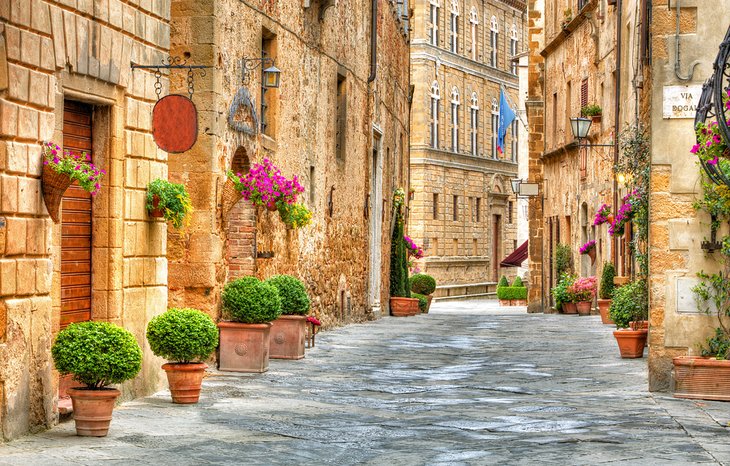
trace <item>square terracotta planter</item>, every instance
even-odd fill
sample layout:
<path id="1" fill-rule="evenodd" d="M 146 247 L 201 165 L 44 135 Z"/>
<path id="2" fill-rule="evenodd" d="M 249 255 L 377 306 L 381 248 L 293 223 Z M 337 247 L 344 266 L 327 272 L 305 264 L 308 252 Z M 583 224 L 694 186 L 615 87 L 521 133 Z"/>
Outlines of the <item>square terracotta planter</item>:
<path id="1" fill-rule="evenodd" d="M 302 359 L 305 355 L 306 316 L 296 315 L 283 315 L 272 322 L 272 326 L 270 332 L 270 352 L 269 357 L 273 359 Z"/>
<path id="2" fill-rule="evenodd" d="M 730 401 L 730 361 L 699 357 L 673 357 L 675 386 L 674 397 L 681 398 L 726 401 Z"/>
<path id="3" fill-rule="evenodd" d="M 223 371 L 254 373 L 262 373 L 268 370 L 269 363 L 270 335 L 271 323 L 255 324 L 247 324 L 223 321 L 218 323 L 220 331 L 220 342 L 219 369 Z"/>

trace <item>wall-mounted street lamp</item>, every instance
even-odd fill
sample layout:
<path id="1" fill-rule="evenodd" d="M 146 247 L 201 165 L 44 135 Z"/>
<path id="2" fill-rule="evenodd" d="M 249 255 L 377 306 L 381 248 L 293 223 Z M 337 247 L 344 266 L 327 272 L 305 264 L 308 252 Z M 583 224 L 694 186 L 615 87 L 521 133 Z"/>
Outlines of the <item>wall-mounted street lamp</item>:
<path id="1" fill-rule="evenodd" d="M 615 147 L 616 143 L 608 144 L 598 144 L 582 143 L 581 140 L 587 139 L 592 123 L 592 119 L 584 117 L 577 117 L 573 118 L 570 118 L 571 131 L 573 135 L 577 140 L 577 147 Z"/>
<path id="2" fill-rule="evenodd" d="M 242 60 L 242 80 L 244 85 L 249 84 L 251 77 L 251 72 L 259 67 L 268 66 L 262 70 L 262 86 L 267 89 L 274 88 L 279 88 L 280 84 L 280 77 L 281 71 L 274 64 L 274 60 L 268 57 L 256 58 L 244 58 Z"/>

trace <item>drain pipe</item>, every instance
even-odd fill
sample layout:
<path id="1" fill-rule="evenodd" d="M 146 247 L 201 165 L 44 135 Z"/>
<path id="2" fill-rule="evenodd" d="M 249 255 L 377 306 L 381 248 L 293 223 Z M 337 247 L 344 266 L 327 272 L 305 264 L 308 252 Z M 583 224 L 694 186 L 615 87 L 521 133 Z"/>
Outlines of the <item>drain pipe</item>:
<path id="1" fill-rule="evenodd" d="M 613 200 L 614 212 L 616 212 L 618 207 L 618 183 L 615 171 L 615 167 L 618 165 L 619 157 L 620 112 L 621 92 L 621 68 L 622 46 L 622 32 L 623 28 L 622 21 L 622 14 L 623 0 L 617 0 L 617 36 L 616 59 L 616 80 L 614 118 L 615 135 L 613 182 Z M 619 269 L 618 258 L 618 249 L 619 241 L 618 237 L 613 237 L 612 260 L 614 266 L 619 274 L 623 269 L 623 263 Z"/>
<path id="2" fill-rule="evenodd" d="M 683 81 L 692 81 L 695 69 L 700 63 L 700 61 L 694 61 L 690 66 L 689 75 L 685 77 L 681 75 L 680 41 L 680 24 L 681 4 L 681 0 L 676 0 L 676 23 L 675 46 L 675 57 L 674 72 L 678 80 Z"/>
<path id="3" fill-rule="evenodd" d="M 377 67 L 377 24 L 378 4 L 378 0 L 372 0 L 371 11 L 372 11 L 371 24 L 371 38 L 370 42 L 371 48 L 371 59 L 370 74 L 368 78 L 368 83 L 372 82 L 376 79 Z"/>

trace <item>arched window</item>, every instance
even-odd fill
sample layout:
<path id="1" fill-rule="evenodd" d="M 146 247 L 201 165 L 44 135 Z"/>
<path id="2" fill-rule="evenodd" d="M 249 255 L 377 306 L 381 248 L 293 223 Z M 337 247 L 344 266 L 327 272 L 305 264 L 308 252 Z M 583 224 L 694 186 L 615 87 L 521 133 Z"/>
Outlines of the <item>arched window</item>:
<path id="1" fill-rule="evenodd" d="M 459 13 L 458 0 L 452 0 L 451 7 L 451 30 L 450 49 L 452 53 L 458 53 L 458 21 Z"/>
<path id="2" fill-rule="evenodd" d="M 477 156 L 478 154 L 478 126 L 479 122 L 478 117 L 479 109 L 478 102 L 478 98 L 476 92 L 473 92 L 471 98 L 471 122 L 470 126 L 471 130 L 471 151 L 472 155 Z"/>
<path id="3" fill-rule="evenodd" d="M 499 122 L 499 105 L 496 98 L 493 98 L 491 107 L 491 126 L 492 136 L 491 141 L 492 157 L 496 160 L 498 156 L 497 147 L 498 132 Z"/>
<path id="4" fill-rule="evenodd" d="M 491 56 L 490 54 L 491 61 L 490 65 L 497 68 L 498 50 L 498 43 L 499 25 L 496 16 L 492 15 L 490 23 L 490 36 Z"/>
<path id="5" fill-rule="evenodd" d="M 438 30 L 439 30 L 439 0 L 430 0 L 429 21 L 429 43 L 434 46 L 438 46 L 439 38 Z"/>
<path id="6" fill-rule="evenodd" d="M 451 117 L 452 123 L 452 152 L 458 152 L 459 148 L 458 141 L 458 114 L 460 103 L 460 98 L 458 89 L 453 86 L 452 91 L 451 107 L 452 113 Z"/>
<path id="7" fill-rule="evenodd" d="M 517 75 L 517 62 L 514 58 L 518 52 L 518 34 L 516 25 L 513 22 L 510 32 L 510 44 L 511 64 L 512 74 Z"/>
<path id="8" fill-rule="evenodd" d="M 471 54 L 472 60 L 477 60 L 477 35 L 478 19 L 478 15 L 476 7 L 472 5 L 470 13 L 471 37 Z"/>
<path id="9" fill-rule="evenodd" d="M 431 92 L 430 96 L 431 100 L 431 111 L 430 134 L 430 139 L 431 147 L 438 148 L 438 117 L 440 94 L 438 82 L 434 81 L 431 87 Z"/>

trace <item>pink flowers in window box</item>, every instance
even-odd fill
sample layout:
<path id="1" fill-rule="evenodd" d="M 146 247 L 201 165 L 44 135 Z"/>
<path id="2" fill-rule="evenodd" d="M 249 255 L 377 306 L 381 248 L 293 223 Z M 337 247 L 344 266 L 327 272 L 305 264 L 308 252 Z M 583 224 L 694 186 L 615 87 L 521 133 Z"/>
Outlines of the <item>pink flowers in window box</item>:
<path id="1" fill-rule="evenodd" d="M 279 204 L 292 204 L 296 202 L 298 194 L 303 193 L 304 189 L 299 183 L 296 175 L 290 180 L 282 175 L 280 170 L 268 159 L 264 159 L 262 164 L 254 164 L 246 175 L 237 174 L 242 189 L 241 193 L 246 200 L 250 200 L 253 204 L 266 207 L 271 210 L 275 210 Z"/>
<path id="2" fill-rule="evenodd" d="M 81 188 L 93 195 L 97 195 L 101 188 L 101 181 L 106 172 L 102 169 L 98 169 L 91 161 L 91 156 L 84 152 L 79 154 L 74 154 L 67 150 L 63 150 L 56 144 L 52 142 L 43 143 L 43 165 L 57 173 L 67 175 L 71 181 L 78 181 Z"/>

